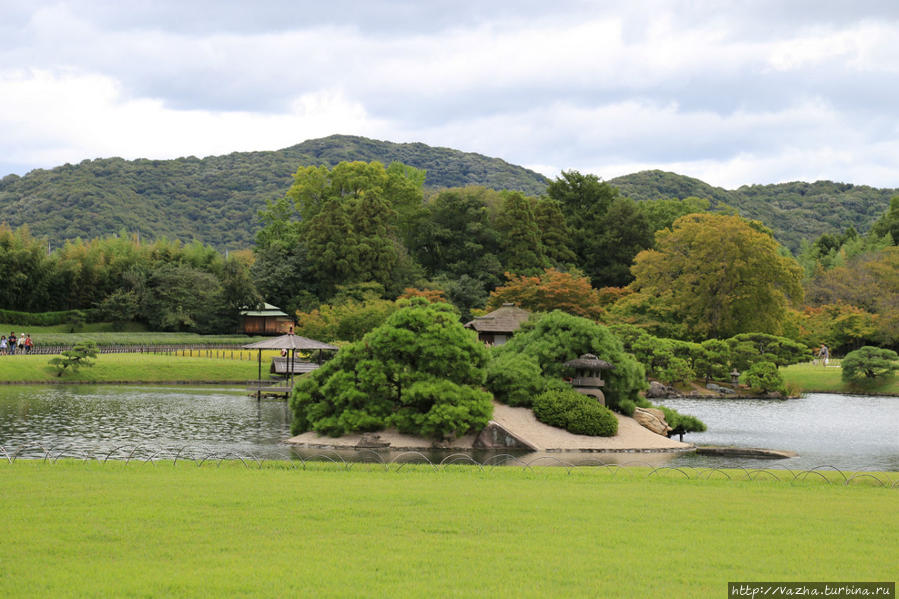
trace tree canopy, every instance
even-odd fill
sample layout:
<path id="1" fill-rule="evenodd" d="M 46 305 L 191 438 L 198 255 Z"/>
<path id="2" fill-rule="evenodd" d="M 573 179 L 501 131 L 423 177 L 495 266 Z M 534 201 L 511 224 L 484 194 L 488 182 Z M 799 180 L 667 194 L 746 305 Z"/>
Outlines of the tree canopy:
<path id="1" fill-rule="evenodd" d="M 776 240 L 739 217 L 705 213 L 687 215 L 675 221 L 671 230 L 663 230 L 656 233 L 656 249 L 647 250 L 637 255 L 632 271 L 635 277 L 634 286 L 637 290 L 659 298 L 671 307 L 676 317 L 684 322 L 690 334 L 697 338 L 728 337 L 743 332 L 780 333 L 788 307 L 799 302 L 803 295 L 801 269 L 793 259 L 782 254 Z"/>
<path id="2" fill-rule="evenodd" d="M 474 332 L 466 329 L 458 322 L 458 315 L 449 304 L 431 303 L 420 297 L 400 301 L 401 308 L 359 341 L 343 348 L 334 359 L 298 382 L 290 400 L 293 416 L 292 431 L 296 434 L 309 430 L 336 436 L 355 431 L 374 431 L 395 425 L 401 432 L 440 439 L 483 429 L 492 414 L 492 396 L 482 389 L 488 357 L 487 349 L 478 341 Z"/>

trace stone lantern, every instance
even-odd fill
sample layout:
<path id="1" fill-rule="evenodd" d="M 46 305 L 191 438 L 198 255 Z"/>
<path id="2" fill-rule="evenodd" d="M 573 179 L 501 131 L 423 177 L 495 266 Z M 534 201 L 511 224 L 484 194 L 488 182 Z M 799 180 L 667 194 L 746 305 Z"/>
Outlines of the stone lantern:
<path id="1" fill-rule="evenodd" d="M 605 405 L 604 395 L 600 388 L 605 384 L 600 375 L 602 370 L 611 370 L 615 367 L 608 362 L 598 359 L 594 354 L 585 354 L 576 359 L 566 362 L 564 366 L 573 370 L 575 374 L 570 381 L 573 388 L 579 392 L 597 399 L 601 405 Z"/>
<path id="2" fill-rule="evenodd" d="M 740 373 L 735 367 L 731 373 L 730 372 L 731 380 L 732 384 L 735 385 L 735 386 L 739 384 L 739 379 Z"/>

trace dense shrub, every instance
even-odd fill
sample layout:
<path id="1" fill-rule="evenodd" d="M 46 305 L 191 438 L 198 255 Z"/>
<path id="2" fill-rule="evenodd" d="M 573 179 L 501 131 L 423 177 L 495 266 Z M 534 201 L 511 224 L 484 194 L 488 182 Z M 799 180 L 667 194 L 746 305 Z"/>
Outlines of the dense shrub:
<path id="1" fill-rule="evenodd" d="M 871 346 L 865 346 L 846 355 L 841 364 L 842 368 L 842 380 L 852 382 L 872 382 L 879 378 L 890 376 L 899 368 L 899 356 L 895 351 Z"/>
<path id="2" fill-rule="evenodd" d="M 533 318 L 524 324 L 508 342 L 494 349 L 494 354 L 497 358 L 511 354 L 519 354 L 532 357 L 539 364 L 542 374 L 548 379 L 560 379 L 565 373 L 564 363 L 589 352 L 614 365 L 614 369 L 603 374 L 607 382 L 603 390 L 608 405 L 614 409 L 622 399 L 636 400 L 639 392 L 647 387 L 643 367 L 631 356 L 624 351 L 620 341 L 605 327 L 587 319 L 575 316 L 556 310 L 537 319 Z"/>
<path id="3" fill-rule="evenodd" d="M 530 407 L 535 396 L 541 393 L 545 389 L 546 381 L 542 375 L 539 364 L 533 356 L 522 354 L 504 354 L 493 358 L 487 366 L 486 387 L 493 394 L 495 399 L 507 405 L 514 406 Z"/>
<path id="4" fill-rule="evenodd" d="M 570 388 L 562 391 L 555 390 L 544 392 L 533 399 L 533 411 L 537 419 L 546 424 L 567 430 L 573 433 L 594 436 L 614 436 L 618 429 L 618 423 L 613 413 L 591 397 L 582 394 Z"/>
<path id="5" fill-rule="evenodd" d="M 768 361 L 761 361 L 753 364 L 749 369 L 740 376 L 740 382 L 749 386 L 752 391 L 765 393 L 770 392 L 778 392 L 786 395 L 786 389 L 783 377 L 775 363 Z"/>
<path id="6" fill-rule="evenodd" d="M 635 402 L 629 399 L 626 399 L 619 402 L 618 407 L 618 411 L 625 416 L 632 417 L 637 406 Z"/>
<path id="7" fill-rule="evenodd" d="M 296 434 L 309 430 L 333 436 L 397 426 L 402 432 L 440 439 L 459 435 L 485 427 L 492 413 L 491 395 L 482 389 L 488 354 L 473 332 L 462 327 L 452 306 L 440 303 L 431 304 L 421 297 L 397 302 L 402 307 L 390 316 L 385 323 L 365 335 L 363 339 L 341 349 L 335 358 L 298 382 L 289 402 L 294 416 L 291 430 Z"/>

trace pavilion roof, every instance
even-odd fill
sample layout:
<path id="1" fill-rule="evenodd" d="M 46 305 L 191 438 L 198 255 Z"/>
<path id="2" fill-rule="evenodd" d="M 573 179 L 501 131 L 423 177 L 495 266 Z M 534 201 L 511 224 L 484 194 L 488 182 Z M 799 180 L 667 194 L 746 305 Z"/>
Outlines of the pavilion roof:
<path id="1" fill-rule="evenodd" d="M 277 349 L 300 350 L 329 350 L 338 351 L 338 347 L 319 341 L 296 335 L 292 335 L 288 334 L 261 341 L 243 346 L 244 349 Z"/>
<path id="2" fill-rule="evenodd" d="M 503 333 L 512 333 L 518 330 L 522 324 L 529 319 L 531 312 L 520 308 L 515 307 L 513 303 L 506 303 L 498 309 L 483 316 L 477 317 L 473 320 L 465 324 L 465 327 L 473 329 L 480 332 Z"/>
<path id="3" fill-rule="evenodd" d="M 264 302 L 263 308 L 254 310 L 240 310 L 240 316 L 265 316 L 269 317 L 284 316 L 288 316 L 288 315 L 275 306 Z"/>

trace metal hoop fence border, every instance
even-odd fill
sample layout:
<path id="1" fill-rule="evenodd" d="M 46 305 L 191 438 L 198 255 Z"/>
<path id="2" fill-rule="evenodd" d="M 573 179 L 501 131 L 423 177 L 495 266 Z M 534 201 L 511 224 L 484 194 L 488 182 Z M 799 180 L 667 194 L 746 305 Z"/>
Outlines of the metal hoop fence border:
<path id="1" fill-rule="evenodd" d="M 588 458 L 576 464 L 554 456 L 540 456 L 531 460 L 509 454 L 494 455 L 482 462 L 465 453 L 453 453 L 436 462 L 418 450 L 402 452 L 388 460 L 381 454 L 370 449 L 358 450 L 366 459 L 349 462 L 337 452 L 324 452 L 303 456 L 296 455 L 287 451 L 265 457 L 250 453 L 224 452 L 186 445 L 172 448 L 155 448 L 140 444 L 134 446 L 118 445 L 113 448 L 93 451 L 75 448 L 70 444 L 63 447 L 28 444 L 14 448 L 0 445 L 0 463 L 13 464 L 19 459 L 36 460 L 52 465 L 62 458 L 128 465 L 132 461 L 141 461 L 156 466 L 170 462 L 173 467 L 180 461 L 194 463 L 198 468 L 213 462 L 218 468 L 225 460 L 241 464 L 247 469 L 261 469 L 266 463 L 306 470 L 310 463 L 330 463 L 348 471 L 356 468 L 376 466 L 395 473 L 412 464 L 428 465 L 433 472 L 440 472 L 454 466 L 471 466 L 479 472 L 491 471 L 498 466 L 533 471 L 534 466 L 551 466 L 564 468 L 569 476 L 572 471 L 607 470 L 615 476 L 623 472 L 633 476 L 645 472 L 646 478 L 675 478 L 689 480 L 708 480 L 714 477 L 745 481 L 772 480 L 793 485 L 812 481 L 822 484 L 840 484 L 844 486 L 866 483 L 884 488 L 899 489 L 899 472 L 884 472 L 869 468 L 845 470 L 832 465 L 822 465 L 807 469 L 749 468 L 740 465 L 709 467 L 677 466 L 656 466 L 645 461 L 605 462 L 599 458 Z M 629 466 L 643 467 L 642 471 Z M 24 457 L 27 452 L 33 457 Z"/>

